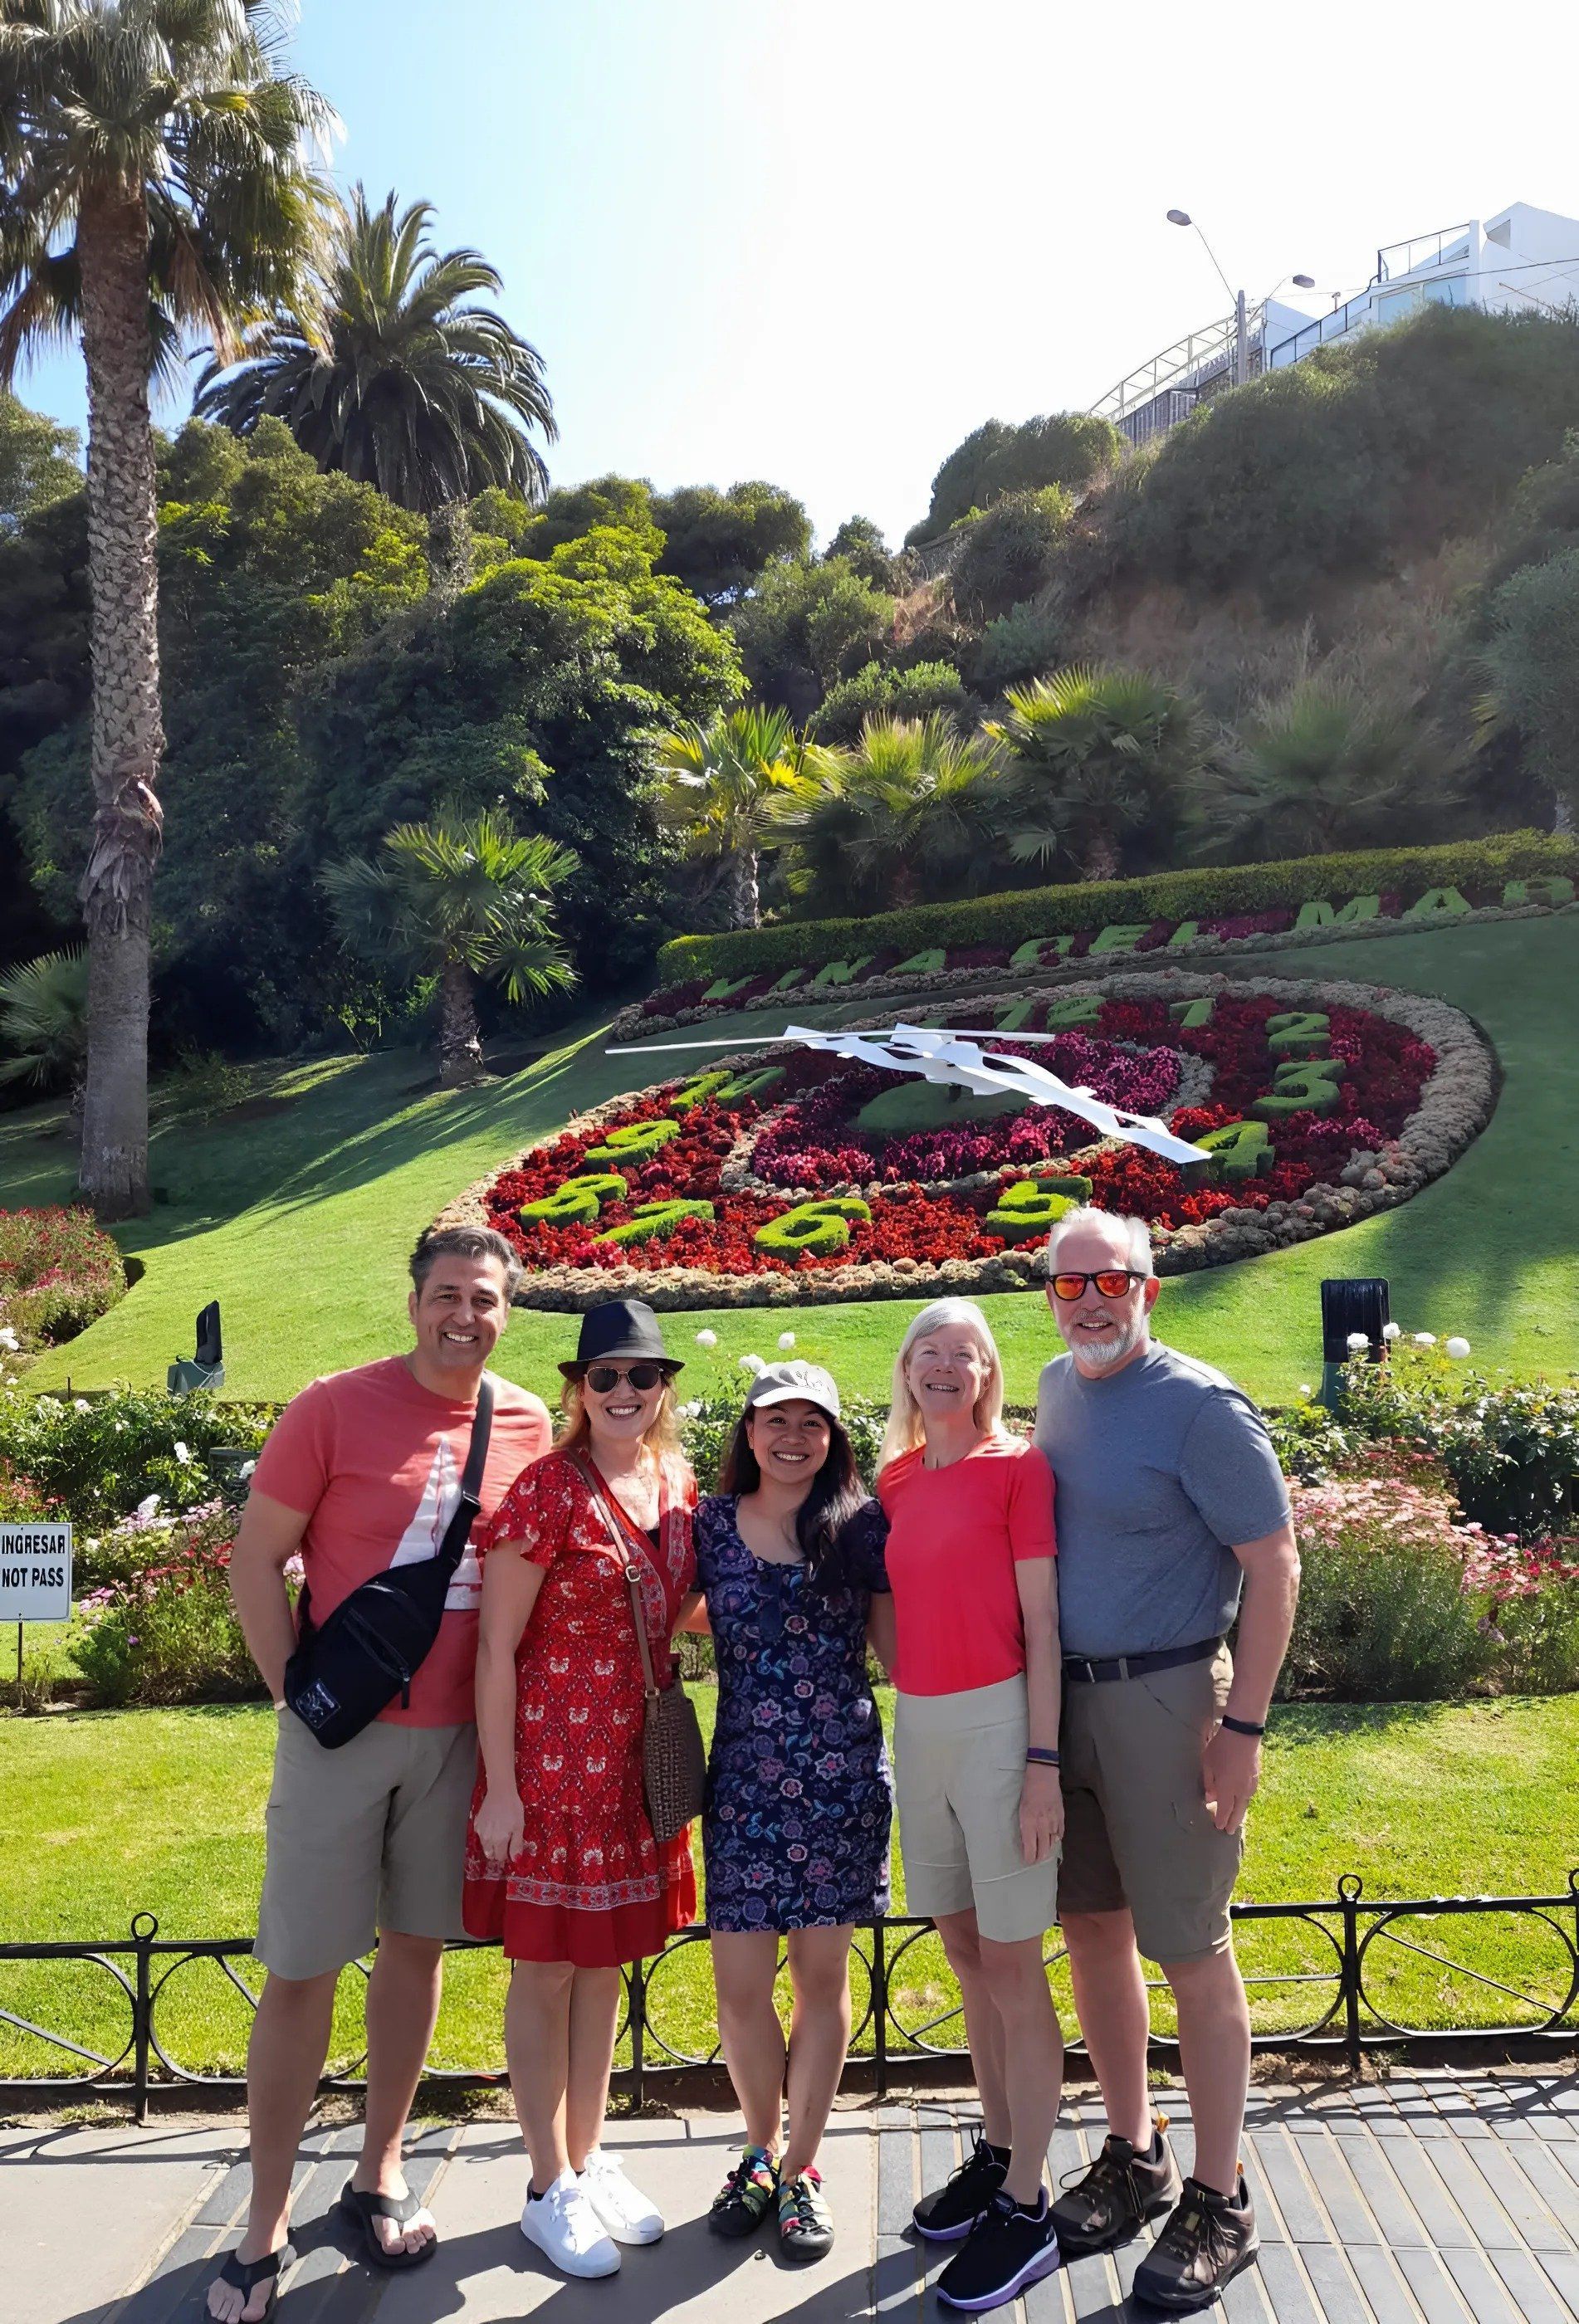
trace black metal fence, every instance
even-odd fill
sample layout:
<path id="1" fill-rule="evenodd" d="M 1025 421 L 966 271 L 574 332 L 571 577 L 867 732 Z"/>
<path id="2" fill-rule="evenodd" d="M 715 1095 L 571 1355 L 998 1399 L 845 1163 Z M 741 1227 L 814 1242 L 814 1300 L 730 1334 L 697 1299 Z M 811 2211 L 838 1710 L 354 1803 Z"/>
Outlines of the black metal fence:
<path id="1" fill-rule="evenodd" d="M 1277 1990 L 1288 1997 L 1276 2027 L 1256 2033 L 1256 2048 L 1328 2057 L 1357 2067 L 1367 2052 L 1406 2057 L 1466 2041 L 1535 2056 L 1579 2047 L 1579 1869 L 1572 1870 L 1566 1893 L 1542 1896 L 1366 1901 L 1360 1877 L 1346 1874 L 1331 1901 L 1234 1905 L 1233 1910 L 1252 2002 Z M 162 1938 L 152 1914 L 138 1914 L 126 1938 L 105 1942 L 0 1942 L 0 1994 L 7 1970 L 24 1964 L 80 1964 L 107 1978 L 123 2046 L 97 2049 L 69 2027 L 48 2024 L 0 2004 L 0 2028 L 10 2028 L 9 2045 L 37 2043 L 41 2064 L 77 2060 L 78 2069 L 0 2080 L 0 2101 L 39 2103 L 99 2095 L 129 2098 L 141 2122 L 155 2096 L 241 2093 L 240 2074 L 203 2072 L 183 2065 L 162 2031 L 160 2012 L 180 1974 L 208 1968 L 253 2007 L 256 1995 L 235 1964 L 251 1956 L 251 1940 Z M 866 1997 L 853 2035 L 852 2067 L 883 2095 L 896 2079 L 957 2064 L 965 2056 L 960 2005 L 939 1982 L 941 1956 L 917 1950 L 936 1940 L 928 1919 L 883 1918 L 857 1927 L 854 1972 Z M 706 1940 L 697 1928 L 672 1938 L 662 1954 L 625 1970 L 626 2006 L 614 2085 L 640 2104 L 680 2074 L 715 2065 L 719 2051 L 688 2048 L 671 2024 L 668 1987 L 689 1948 Z M 1448 1951 L 1437 1923 L 1487 1924 L 1513 1923 L 1530 1978 L 1520 1984 Z M 1267 1926 L 1291 1944 L 1296 1966 L 1257 1966 L 1254 1930 Z M 494 2069 L 439 2069 L 429 2080 L 452 2089 L 498 2086 L 505 2078 Z M 332 2089 L 359 2088 L 358 2061 L 327 2081 Z M 1046 1958 L 1054 1972 L 1065 1957 L 1056 1947 Z M 1490 2019 L 1476 2009 L 1518 2005 Z"/>

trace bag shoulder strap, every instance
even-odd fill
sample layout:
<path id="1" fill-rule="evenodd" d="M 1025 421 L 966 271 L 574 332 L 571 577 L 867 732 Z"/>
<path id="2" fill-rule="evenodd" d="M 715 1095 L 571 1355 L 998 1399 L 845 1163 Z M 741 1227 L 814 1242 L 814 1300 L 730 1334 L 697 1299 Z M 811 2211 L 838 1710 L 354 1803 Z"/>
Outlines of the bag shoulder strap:
<path id="1" fill-rule="evenodd" d="M 645 1618 L 639 1572 L 629 1546 L 626 1533 L 615 1514 L 596 1470 L 577 1452 L 568 1454 L 571 1465 L 581 1478 L 601 1517 L 622 1565 L 627 1586 L 642 1673 L 644 1691 L 650 1699 L 659 1693 Z"/>
<path id="2" fill-rule="evenodd" d="M 492 1376 L 485 1371 L 479 1383 L 466 1459 L 462 1475 L 458 1500 L 437 1554 L 439 1560 L 456 1569 L 465 1554 L 472 1527 L 481 1508 L 481 1490 L 490 1442 L 494 1402 L 494 1383 Z"/>

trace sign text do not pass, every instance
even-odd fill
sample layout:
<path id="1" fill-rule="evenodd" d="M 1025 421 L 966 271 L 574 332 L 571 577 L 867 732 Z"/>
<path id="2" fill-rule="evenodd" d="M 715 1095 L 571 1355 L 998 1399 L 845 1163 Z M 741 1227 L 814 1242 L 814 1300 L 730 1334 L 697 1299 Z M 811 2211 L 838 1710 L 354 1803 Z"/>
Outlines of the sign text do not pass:
<path id="1" fill-rule="evenodd" d="M 71 1528 L 68 1523 L 0 1524 L 0 1622 L 62 1622 L 69 1618 L 71 1608 Z"/>

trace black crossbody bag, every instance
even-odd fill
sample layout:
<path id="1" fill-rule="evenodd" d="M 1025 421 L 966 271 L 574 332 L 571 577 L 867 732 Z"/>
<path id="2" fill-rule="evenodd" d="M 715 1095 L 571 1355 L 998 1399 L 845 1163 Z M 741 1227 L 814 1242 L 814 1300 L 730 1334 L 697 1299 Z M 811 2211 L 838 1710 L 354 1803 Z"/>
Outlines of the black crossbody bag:
<path id="1" fill-rule="evenodd" d="M 285 1703 L 325 1748 L 337 1748 L 355 1738 L 398 1697 L 409 1708 L 411 1679 L 438 1637 L 449 1585 L 465 1553 L 477 1513 L 494 1409 L 494 1385 L 486 1374 L 481 1380 L 458 1503 L 434 1557 L 385 1570 L 351 1591 L 319 1627 L 311 1621 L 309 1592 L 304 1587 L 298 1603 L 298 1645 L 285 1667 Z"/>

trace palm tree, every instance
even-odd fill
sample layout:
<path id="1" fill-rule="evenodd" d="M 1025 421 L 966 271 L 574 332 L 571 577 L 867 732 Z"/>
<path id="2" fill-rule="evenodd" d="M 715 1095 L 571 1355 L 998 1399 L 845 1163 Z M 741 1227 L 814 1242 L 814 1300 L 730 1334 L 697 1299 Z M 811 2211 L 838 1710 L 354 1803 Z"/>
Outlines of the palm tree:
<path id="1" fill-rule="evenodd" d="M 0 981 L 0 1040 L 16 1054 L 0 1061 L 0 1084 L 28 1082 L 45 1087 L 65 1084 L 70 1092 L 69 1117 L 74 1129 L 79 1127 L 88 1045 L 88 966 L 86 952 L 78 947 L 46 954 L 7 972 Z"/>
<path id="2" fill-rule="evenodd" d="M 868 717 L 854 747 L 822 752 L 822 780 L 810 799 L 787 807 L 780 816 L 788 835 L 792 835 L 817 909 L 855 912 L 901 907 L 978 882 L 1000 855 L 1010 795 L 1003 779 L 1004 755 L 997 740 L 984 733 L 963 735 L 946 712 L 935 712 L 924 719 Z"/>
<path id="3" fill-rule="evenodd" d="M 245 437 L 266 416 L 279 417 L 319 467 L 372 484 L 395 503 L 429 518 L 434 568 L 442 586 L 457 587 L 470 574 L 470 538 L 465 504 L 485 487 L 502 487 L 537 501 L 547 487 L 547 470 L 529 430 L 554 441 L 557 431 L 540 355 L 495 311 L 469 302 L 503 288 L 498 272 L 476 252 L 463 247 L 439 255 L 428 235 L 434 206 L 417 201 L 397 216 L 394 194 L 373 211 L 360 185 L 336 218 L 334 244 L 308 308 L 272 315 L 248 333 L 245 360 L 228 368 L 217 358 L 200 380 L 194 410 Z"/>
<path id="4" fill-rule="evenodd" d="M 1045 862 L 1067 853 L 1084 881 L 1116 878 L 1124 841 L 1144 832 L 1152 855 L 1168 853 L 1184 791 L 1198 774 L 1205 755 L 1205 729 L 1189 698 L 1144 672 L 1078 665 L 1006 694 L 1007 712 L 985 729 L 1011 752 L 1016 808 L 1009 844 L 1017 862 Z"/>
<path id="5" fill-rule="evenodd" d="M 9 384 L 31 348 L 79 336 L 88 379 L 88 501 L 93 687 L 91 771 L 96 812 L 81 898 L 89 948 L 89 1031 L 79 1185 L 102 1218 L 122 1217 L 148 1208 L 147 1054 L 151 890 L 162 831 L 157 784 L 162 750 L 157 633 L 156 501 L 150 409 L 150 378 L 177 372 L 184 337 L 199 329 L 221 350 L 239 346 L 238 327 L 268 303 L 292 296 L 317 234 L 323 191 L 304 157 L 331 119 L 318 95 L 283 69 L 275 0 L 5 0 L 0 12 L 0 384 Z"/>
<path id="6" fill-rule="evenodd" d="M 484 1069 L 474 986 L 479 975 L 499 984 L 512 1003 L 573 987 L 576 973 L 557 941 L 551 891 L 577 868 L 575 854 L 543 837 L 517 835 L 503 815 L 494 810 L 468 818 L 453 807 L 443 807 L 430 823 L 400 825 L 384 835 L 376 859 L 353 858 L 326 870 L 321 878 L 346 947 L 402 977 L 437 976 L 441 996 L 440 1082 L 448 1089 L 475 1082 Z"/>
<path id="7" fill-rule="evenodd" d="M 1239 748 L 1203 788 L 1198 812 L 1213 853 L 1233 860 L 1268 860 L 1443 837 L 1464 798 L 1464 767 L 1435 724 L 1420 716 L 1417 705 L 1396 694 L 1369 697 L 1346 682 L 1317 677 L 1299 681 L 1279 698 L 1259 702 L 1242 731 Z"/>
<path id="8" fill-rule="evenodd" d="M 657 762 L 671 782 L 660 807 L 664 822 L 682 836 L 688 856 L 715 864 L 725 895 L 726 925 L 733 929 L 760 926 L 759 860 L 762 852 L 784 843 L 778 810 L 810 796 L 811 777 L 819 759 L 815 747 L 799 741 L 787 711 L 746 705 L 718 714 L 706 728 L 690 722 L 659 739 Z"/>

